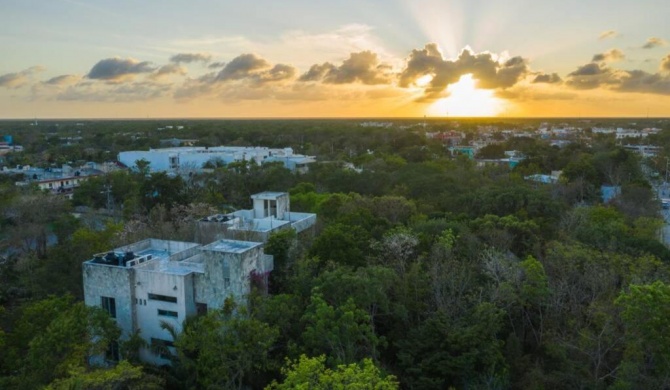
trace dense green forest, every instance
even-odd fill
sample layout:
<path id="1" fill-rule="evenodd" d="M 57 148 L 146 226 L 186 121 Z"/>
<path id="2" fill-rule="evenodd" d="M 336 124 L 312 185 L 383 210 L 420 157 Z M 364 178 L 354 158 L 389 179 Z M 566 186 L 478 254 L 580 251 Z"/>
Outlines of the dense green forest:
<path id="1" fill-rule="evenodd" d="M 318 156 L 305 174 L 292 173 L 280 164 L 233 164 L 213 167 L 204 173 L 187 177 L 121 170 L 85 181 L 70 200 L 15 185 L 16 175 L 0 175 L 0 193 L 0 388 L 14 389 L 283 389 L 302 388 L 325 389 L 661 389 L 670 387 L 670 250 L 659 238 L 664 222 L 655 188 L 670 156 L 670 125 L 649 140 L 663 147 L 657 158 L 643 160 L 608 136 L 577 137 L 560 149 L 540 139 L 511 137 L 499 144 L 502 151 L 517 150 L 527 157 L 516 166 L 480 164 L 464 155 L 452 156 L 442 142 L 425 137 L 426 132 L 457 128 L 475 138 L 478 125 L 535 129 L 541 121 L 395 121 L 392 127 L 360 127 L 358 121 L 308 121 L 172 121 L 185 129 L 156 130 L 166 123 L 155 121 L 60 123 L 0 123 L 0 128 L 24 146 L 24 152 L 5 156 L 4 166 L 113 161 L 118 151 L 160 147 L 160 139 L 176 137 L 198 140 L 198 145 L 253 145 L 294 148 L 296 152 Z M 229 301 L 225 306 L 185 321 L 183 333 L 175 334 L 176 353 L 169 368 L 143 365 L 136 354 L 142 340 L 136 335 L 121 344 L 122 363 L 108 367 L 96 367 L 88 357 L 104 350 L 121 332 L 103 311 L 83 305 L 81 263 L 96 253 L 148 237 L 194 241 L 194 220 L 215 212 L 248 207 L 250 194 L 268 190 L 290 192 L 291 210 L 318 213 L 315 231 L 297 236 L 291 229 L 272 235 L 264 250 L 274 256 L 275 269 L 270 276 L 267 294 L 259 288 L 244 302 Z M 563 171 L 558 183 L 543 184 L 524 179 L 531 174 Z M 599 191 L 603 184 L 620 186 L 620 195 L 604 204 Z M 581 127 L 604 125 L 594 121 Z"/>

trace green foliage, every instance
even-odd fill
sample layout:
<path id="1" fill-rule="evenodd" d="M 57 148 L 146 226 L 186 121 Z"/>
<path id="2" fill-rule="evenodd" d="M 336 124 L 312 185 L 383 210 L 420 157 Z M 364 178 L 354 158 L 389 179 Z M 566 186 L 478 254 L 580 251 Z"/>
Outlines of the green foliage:
<path id="1" fill-rule="evenodd" d="M 312 295 L 308 306 L 302 319 L 305 328 L 302 339 L 305 350 L 312 354 L 326 354 L 331 365 L 355 362 L 366 356 L 376 356 L 377 346 L 384 342 L 375 335 L 369 315 L 355 305 L 354 300 L 350 298 L 343 304 L 336 306 L 329 305 L 317 290 Z"/>
<path id="2" fill-rule="evenodd" d="M 244 307 L 239 307 L 231 301 L 223 310 L 210 310 L 206 315 L 194 318 L 184 323 L 183 331 L 176 338 L 174 343 L 178 354 L 174 361 L 174 370 L 184 386 L 204 388 L 238 388 L 249 379 L 248 375 L 263 368 L 267 363 L 268 352 L 278 336 L 278 331 L 253 317 Z"/>
<path id="3" fill-rule="evenodd" d="M 58 379 L 45 388 L 47 390 L 114 390 L 118 389 L 139 390 L 158 390 L 164 388 L 164 381 L 157 377 L 150 375 L 144 373 L 141 367 L 134 366 L 126 361 L 121 361 L 116 365 L 108 369 L 99 369 L 87 371 L 83 368 L 79 367 L 70 371 L 70 376 L 64 379 Z"/>
<path id="4" fill-rule="evenodd" d="M 365 254 L 369 239 L 369 233 L 361 227 L 337 223 L 327 227 L 314 241 L 310 251 L 311 256 L 317 257 L 323 261 L 331 261 L 337 264 L 357 267 L 365 265 Z"/>
<path id="5" fill-rule="evenodd" d="M 58 298 L 51 298 L 33 303 L 26 307 L 16 327 L 11 334 L 8 352 L 16 365 L 14 369 L 20 372 L 15 378 L 22 388 L 33 388 L 40 385 L 45 385 L 56 379 L 66 377 L 71 370 L 86 369 L 91 368 L 89 357 L 104 354 L 111 342 L 117 340 L 120 335 L 120 330 L 106 312 L 99 308 L 87 307 L 81 302 L 73 303 L 71 297 L 66 296 Z"/>
<path id="6" fill-rule="evenodd" d="M 399 358 L 403 371 L 402 379 L 407 381 L 406 385 L 418 389 L 448 388 L 450 387 L 467 388 L 487 385 L 494 388 L 504 388 L 507 381 L 505 363 L 502 353 L 503 342 L 496 337 L 501 328 L 504 312 L 487 303 L 482 303 L 473 308 L 466 316 L 456 319 L 451 319 L 448 313 L 437 313 L 425 321 L 417 328 L 411 329 L 407 338 L 398 342 L 400 347 Z"/>
<path id="7" fill-rule="evenodd" d="M 391 375 L 384 375 L 370 359 L 365 359 L 359 364 L 338 365 L 334 370 L 326 367 L 326 359 L 323 355 L 313 358 L 302 355 L 297 361 L 289 362 L 286 368 L 282 369 L 282 373 L 285 377 L 281 383 L 274 382 L 265 389 L 270 390 L 308 389 L 321 390 L 342 390 L 346 389 L 361 390 L 389 390 L 398 389 L 397 379 Z"/>
<path id="8" fill-rule="evenodd" d="M 621 317 L 625 326 L 627 341 L 623 364 L 623 372 L 618 379 L 618 387 L 623 388 L 662 388 L 670 384 L 670 380 L 667 375 L 670 370 L 670 341 L 668 337 L 670 330 L 670 286 L 661 281 L 657 281 L 649 285 L 630 285 L 628 292 L 622 292 L 615 302 L 621 309 Z"/>

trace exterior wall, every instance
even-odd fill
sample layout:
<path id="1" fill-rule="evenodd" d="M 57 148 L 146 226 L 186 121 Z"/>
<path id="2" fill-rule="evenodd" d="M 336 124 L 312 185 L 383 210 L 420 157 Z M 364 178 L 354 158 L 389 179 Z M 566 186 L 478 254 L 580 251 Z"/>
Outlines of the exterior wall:
<path id="1" fill-rule="evenodd" d="M 165 171 L 169 170 L 169 153 L 158 153 L 150 151 L 127 151 L 125 152 L 120 152 L 118 156 L 118 161 L 129 167 L 135 167 L 137 159 L 138 160 L 144 159 L 150 162 L 149 168 L 153 171 Z"/>
<path id="2" fill-rule="evenodd" d="M 186 317 L 194 313 L 194 305 L 192 301 L 192 283 L 190 274 L 186 276 L 136 269 L 136 296 L 142 303 L 135 304 L 137 315 L 137 326 L 141 331 L 140 335 L 150 346 L 151 338 L 172 341 L 172 337 L 168 331 L 161 328 L 161 323 L 164 322 L 170 325 L 180 333 L 182 329 L 182 323 Z M 142 359 L 157 364 L 164 364 L 168 362 L 145 348 L 141 353 Z M 150 293 L 178 298 L 176 303 L 153 300 L 148 297 Z M 158 309 L 179 313 L 177 318 L 158 315 Z"/>
<path id="3" fill-rule="evenodd" d="M 203 261 L 205 265 L 203 274 L 197 274 L 194 278 L 195 302 L 207 304 L 208 309 L 221 309 L 226 298 L 233 294 L 231 288 L 231 264 L 238 262 L 238 255 L 230 254 L 225 254 L 213 251 L 205 251 L 203 255 Z"/>
<path id="4" fill-rule="evenodd" d="M 316 222 L 316 214 L 302 213 L 298 213 L 292 212 L 290 214 L 292 222 L 292 226 L 298 233 L 303 231 L 314 225 Z"/>
<path id="5" fill-rule="evenodd" d="M 116 307 L 116 322 L 122 330 L 122 340 L 127 338 L 134 332 L 135 304 L 134 306 L 135 294 L 135 281 L 133 270 L 128 268 L 98 264 L 83 263 L 83 279 L 85 296 L 84 298 L 86 306 L 94 306 L 101 307 L 101 297 L 104 296 L 114 298 Z"/>
<path id="6" fill-rule="evenodd" d="M 197 274 L 194 278 L 195 302 L 207 304 L 209 309 L 221 309 L 227 297 L 241 298 L 250 291 L 250 273 L 255 270 L 262 271 L 266 268 L 270 268 L 271 260 L 264 257 L 263 246 L 259 245 L 242 253 L 228 253 L 204 250 L 204 274 Z"/>

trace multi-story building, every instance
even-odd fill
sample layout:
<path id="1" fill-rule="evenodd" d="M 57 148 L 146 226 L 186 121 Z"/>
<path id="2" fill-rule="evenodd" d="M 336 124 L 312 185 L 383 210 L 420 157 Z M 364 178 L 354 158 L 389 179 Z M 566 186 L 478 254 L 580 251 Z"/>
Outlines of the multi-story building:
<path id="1" fill-rule="evenodd" d="M 141 359 L 158 365 L 170 363 L 166 351 L 173 352 L 173 340 L 169 332 L 162 327 L 164 322 L 180 333 L 184 318 L 205 312 L 211 308 L 221 308 L 228 297 L 240 299 L 251 291 L 252 278 L 263 280 L 273 268 L 272 256 L 263 254 L 263 243 L 257 242 L 221 239 L 207 245 L 185 242 L 149 239 L 102 253 L 83 263 L 83 276 L 85 300 L 86 305 L 102 307 L 114 318 L 122 331 L 122 339 L 126 339 L 137 331 L 150 347 L 140 350 Z M 111 346 L 106 359 L 118 359 L 118 348 Z"/>

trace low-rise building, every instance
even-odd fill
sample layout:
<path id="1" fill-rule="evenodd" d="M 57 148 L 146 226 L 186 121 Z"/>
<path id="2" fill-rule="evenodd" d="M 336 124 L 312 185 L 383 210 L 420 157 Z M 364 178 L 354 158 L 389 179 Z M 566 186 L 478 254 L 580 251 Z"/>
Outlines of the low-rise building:
<path id="1" fill-rule="evenodd" d="M 160 171 L 178 173 L 198 171 L 209 162 L 215 163 L 220 162 L 227 164 L 240 161 L 254 162 L 258 164 L 273 162 L 280 162 L 291 171 L 302 173 L 307 171 L 308 165 L 316 161 L 315 157 L 298 154 L 294 154 L 292 148 L 272 149 L 265 147 L 250 147 L 221 146 L 217 147 L 180 147 L 153 149 L 146 151 L 127 151 L 119 153 L 118 161 L 131 168 L 136 167 L 137 160 L 146 160 L 149 164 L 150 171 Z"/>

